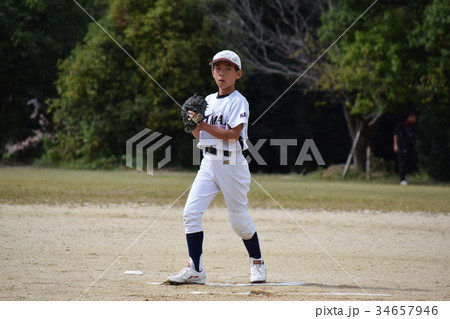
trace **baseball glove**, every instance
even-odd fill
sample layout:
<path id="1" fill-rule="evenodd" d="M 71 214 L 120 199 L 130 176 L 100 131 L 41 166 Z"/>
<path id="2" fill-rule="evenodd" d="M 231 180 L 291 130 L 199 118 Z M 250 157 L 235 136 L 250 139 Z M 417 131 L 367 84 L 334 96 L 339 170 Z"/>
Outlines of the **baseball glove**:
<path id="1" fill-rule="evenodd" d="M 192 133 L 200 122 L 204 120 L 205 116 L 205 112 L 208 104 L 204 98 L 196 93 L 194 95 L 187 99 L 185 103 L 182 106 L 182 112 L 181 112 L 183 123 L 183 128 L 186 133 Z M 189 116 L 188 111 L 192 111 L 196 114 L 192 118 Z"/>

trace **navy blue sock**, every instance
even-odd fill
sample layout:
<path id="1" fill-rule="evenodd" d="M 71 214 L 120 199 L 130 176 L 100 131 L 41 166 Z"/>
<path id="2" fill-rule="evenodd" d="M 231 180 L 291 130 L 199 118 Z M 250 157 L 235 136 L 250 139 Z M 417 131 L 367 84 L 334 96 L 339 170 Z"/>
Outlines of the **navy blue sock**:
<path id="1" fill-rule="evenodd" d="M 247 240 L 243 240 L 245 246 L 249 254 L 249 257 L 257 259 L 259 259 L 261 258 L 261 254 L 258 237 L 256 231 L 252 238 Z"/>
<path id="2" fill-rule="evenodd" d="M 189 256 L 192 260 L 194 264 L 195 269 L 199 272 L 201 271 L 200 266 L 200 260 L 202 253 L 202 247 L 204 234 L 203 231 L 195 233 L 187 234 L 186 233 L 187 244 L 188 246 Z"/>

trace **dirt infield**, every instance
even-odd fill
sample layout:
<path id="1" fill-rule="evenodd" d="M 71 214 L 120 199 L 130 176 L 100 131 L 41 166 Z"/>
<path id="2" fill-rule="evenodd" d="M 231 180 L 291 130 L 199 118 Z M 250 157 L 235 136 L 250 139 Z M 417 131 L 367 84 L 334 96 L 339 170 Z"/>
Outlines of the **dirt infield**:
<path id="1" fill-rule="evenodd" d="M 207 285 L 169 286 L 160 284 L 171 274 L 184 267 L 187 261 L 181 208 L 135 206 L 131 204 L 119 206 L 92 206 L 0 205 L 1 263 L 0 300 L 276 300 L 450 300 L 450 216 L 443 214 L 389 212 L 289 211 L 290 216 L 281 210 L 254 210 L 251 214 L 257 227 L 268 271 L 268 283 L 264 285 L 248 285 L 249 271 L 248 260 L 242 241 L 232 232 L 228 223 L 226 209 L 218 207 L 212 208 L 204 216 L 205 231 L 204 264 L 207 274 Z M 124 275 L 126 270 L 140 270 L 145 274 L 136 276 Z"/>

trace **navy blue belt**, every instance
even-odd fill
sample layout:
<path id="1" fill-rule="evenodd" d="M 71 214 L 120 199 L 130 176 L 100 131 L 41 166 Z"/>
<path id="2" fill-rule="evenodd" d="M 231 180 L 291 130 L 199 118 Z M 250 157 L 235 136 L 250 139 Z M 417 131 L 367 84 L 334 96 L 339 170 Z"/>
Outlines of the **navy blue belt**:
<path id="1" fill-rule="evenodd" d="M 207 147 L 203 150 L 206 152 L 214 155 L 217 155 L 217 149 L 214 147 Z M 226 150 L 223 150 L 223 154 L 224 156 L 229 157 L 231 156 L 231 152 Z"/>

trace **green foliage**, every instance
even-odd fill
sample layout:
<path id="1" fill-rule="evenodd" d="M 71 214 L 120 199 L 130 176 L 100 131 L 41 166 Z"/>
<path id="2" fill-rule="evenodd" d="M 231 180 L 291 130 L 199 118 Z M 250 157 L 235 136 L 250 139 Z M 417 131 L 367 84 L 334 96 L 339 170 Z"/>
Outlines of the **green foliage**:
<path id="1" fill-rule="evenodd" d="M 343 93 L 348 97 L 347 106 L 352 114 L 366 115 L 376 113 L 383 113 L 399 105 L 406 105 L 411 97 L 411 86 L 416 83 L 419 66 L 417 59 L 419 53 L 417 49 L 410 46 L 408 39 L 408 34 L 415 23 L 410 14 L 412 9 L 402 6 L 396 6 L 380 11 L 377 6 L 372 9 L 378 13 L 364 18 L 348 32 L 338 44 L 336 50 L 330 50 L 329 63 L 324 66 L 324 74 L 318 82 L 318 87 L 324 90 Z M 343 25 L 354 21 L 356 14 L 347 8 L 331 10 L 323 19 L 324 24 L 319 33 L 323 42 L 329 40 L 333 34 L 330 24 Z"/>
<path id="2" fill-rule="evenodd" d="M 44 136 L 45 161 L 72 167 L 111 167 L 119 163 L 123 164 L 126 140 L 146 127 L 172 137 L 172 157 L 177 164 L 190 164 L 191 138 L 181 130 L 180 110 L 174 101 L 141 69 L 72 1 L 47 0 L 0 1 L 0 160 L 4 155 L 5 144 L 22 141 L 38 128 L 37 120 L 29 120 L 34 108 L 27 103 L 35 98 L 40 106 L 39 112 L 52 120 L 55 136 Z M 419 125 L 419 153 L 422 166 L 429 175 L 442 180 L 449 180 L 447 165 L 450 160 L 449 126 L 450 116 L 450 5 L 447 0 L 419 1 L 378 2 L 328 53 L 321 61 L 322 76 L 313 91 L 306 95 L 286 96 L 279 102 L 285 110 L 262 120 L 259 125 L 250 131 L 251 138 L 283 137 L 314 138 L 323 156 L 336 164 L 346 157 L 344 119 L 336 116 L 335 106 L 345 102 L 352 119 L 362 121 L 383 113 L 397 114 L 398 110 L 413 102 L 420 112 Z M 207 63 L 215 52 L 229 45 L 224 38 L 233 37 L 234 33 L 225 35 L 216 28 L 227 29 L 210 21 L 204 3 L 212 4 L 212 8 L 223 8 L 223 0 L 196 1 L 192 0 L 112 0 L 78 1 L 111 34 L 179 104 L 196 91 L 203 96 L 216 89 Z M 329 45 L 371 4 L 365 1 L 339 0 L 322 18 L 322 27 L 310 31 L 314 38 L 316 31 L 324 46 Z M 249 100 L 254 117 L 259 115 L 291 82 L 284 77 L 262 77 L 256 68 L 252 76 L 245 75 L 238 85 Z M 309 106 L 320 98 L 328 108 L 313 109 Z M 41 149 L 21 154 L 26 158 L 39 156 Z M 262 150 L 269 160 L 277 161 L 271 150 Z M 276 14 L 264 18 L 269 25 Z M 265 170 L 276 169 L 270 164 Z M 270 2 L 261 5 L 270 7 Z"/>
<path id="3" fill-rule="evenodd" d="M 412 105 L 421 112 L 419 123 L 420 129 L 419 154 L 422 166 L 430 176 L 440 180 L 450 180 L 446 165 L 450 160 L 449 126 L 450 122 L 449 104 L 450 70 L 450 40 L 448 30 L 450 30 L 450 2 L 442 0 L 431 1 L 396 2 L 376 4 L 342 39 L 334 50 L 330 50 L 328 62 L 323 67 L 323 75 L 317 83 L 317 87 L 338 96 L 345 102 L 350 114 L 358 116 L 368 116 L 390 112 L 396 112 Z M 347 0 L 323 16 L 323 25 L 319 30 L 320 39 L 325 42 L 337 37 L 362 11 L 357 11 L 354 1 Z"/>
<path id="4" fill-rule="evenodd" d="M 448 106 L 450 102 L 450 36 L 448 31 L 450 28 L 450 5 L 447 1 L 441 0 L 434 0 L 425 10 L 423 16 L 423 23 L 414 30 L 411 41 L 414 46 L 423 47 L 426 64 L 423 71 L 420 84 L 418 88 L 419 92 L 424 96 L 424 102 L 438 103 L 442 103 Z"/>
<path id="5" fill-rule="evenodd" d="M 422 98 L 421 110 L 419 124 L 420 128 L 419 151 L 421 163 L 429 175 L 437 180 L 446 181 L 450 180 L 450 171 L 447 166 L 450 161 L 450 81 L 450 36 L 448 30 L 450 30 L 450 4 L 443 0 L 434 0 L 426 9 L 423 14 L 423 23 L 414 30 L 413 44 L 424 48 L 426 58 L 422 76 L 417 88 Z"/>
<path id="6" fill-rule="evenodd" d="M 54 160 L 67 162 L 78 161 L 87 163 L 103 158 L 109 158 L 117 163 L 125 152 L 125 141 L 146 127 L 172 137 L 178 136 L 177 142 L 186 141 L 188 137 L 180 130 L 180 107 L 160 88 L 162 87 L 180 104 L 196 91 L 205 95 L 210 87 L 210 73 L 207 63 L 214 51 L 214 43 L 209 25 L 204 21 L 201 8 L 196 1 L 180 0 L 170 2 L 160 1 L 112 1 L 110 10 L 99 22 L 118 43 L 137 60 L 140 65 L 153 77 L 154 81 L 141 69 L 95 24 L 91 24 L 82 44 L 79 44 L 69 57 L 59 65 L 60 75 L 57 84 L 60 96 L 52 101 L 52 108 L 57 129 L 55 146 L 49 155 Z"/>
<path id="7" fill-rule="evenodd" d="M 31 99 L 36 99 L 40 105 L 40 114 L 45 113 L 47 99 L 54 96 L 56 92 L 53 82 L 57 79 L 57 73 L 56 62 L 68 54 L 78 40 L 82 38 L 86 31 L 87 21 L 85 14 L 81 12 L 79 8 L 69 1 L 51 0 L 5 0 L 0 2 L 0 57 L 1 61 L 0 68 L 0 160 L 6 144 L 20 141 L 29 136 L 37 124 L 29 119 L 34 110 L 28 103 Z M 101 2 L 96 0 L 94 4 L 87 5 L 88 8 L 101 12 L 102 8 Z M 80 1 L 84 6 L 86 1 Z"/>

